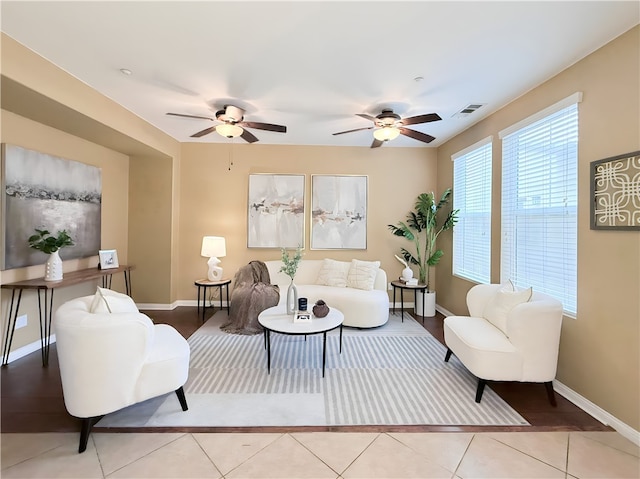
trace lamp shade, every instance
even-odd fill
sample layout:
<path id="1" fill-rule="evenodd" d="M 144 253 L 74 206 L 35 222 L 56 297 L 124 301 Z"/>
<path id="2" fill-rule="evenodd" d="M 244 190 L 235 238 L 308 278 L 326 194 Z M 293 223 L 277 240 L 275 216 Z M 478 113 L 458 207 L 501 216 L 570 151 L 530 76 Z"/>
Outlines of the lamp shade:
<path id="1" fill-rule="evenodd" d="M 386 141 L 395 139 L 399 136 L 400 132 L 398 128 L 394 127 L 385 126 L 385 127 L 375 130 L 373 134 L 376 139 L 380 141 Z"/>
<path id="2" fill-rule="evenodd" d="M 208 257 L 222 257 L 226 256 L 226 243 L 224 237 L 210 236 L 205 236 L 202 241 L 201 256 Z"/>
<path id="3" fill-rule="evenodd" d="M 216 131 L 221 135 L 228 138 L 234 138 L 240 136 L 244 131 L 240 126 L 227 123 L 222 124 L 216 127 Z"/>

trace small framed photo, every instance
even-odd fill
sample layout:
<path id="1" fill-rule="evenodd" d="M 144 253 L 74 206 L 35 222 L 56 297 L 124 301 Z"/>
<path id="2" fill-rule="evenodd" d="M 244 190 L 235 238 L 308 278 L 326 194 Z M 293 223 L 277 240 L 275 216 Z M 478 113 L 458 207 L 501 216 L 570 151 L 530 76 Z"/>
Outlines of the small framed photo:
<path id="1" fill-rule="evenodd" d="M 110 269 L 119 267 L 117 252 L 114 248 L 111 250 L 99 250 L 99 269 Z"/>
<path id="2" fill-rule="evenodd" d="M 304 311 L 299 311 L 295 313 L 294 318 L 294 323 L 305 322 L 311 322 L 312 318 L 312 316 L 310 312 Z"/>

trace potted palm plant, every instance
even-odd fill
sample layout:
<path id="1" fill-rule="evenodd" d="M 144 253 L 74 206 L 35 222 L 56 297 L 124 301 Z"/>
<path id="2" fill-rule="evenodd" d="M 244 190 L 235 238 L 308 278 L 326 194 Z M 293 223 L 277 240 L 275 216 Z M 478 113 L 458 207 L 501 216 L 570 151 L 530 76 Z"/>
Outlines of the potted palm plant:
<path id="1" fill-rule="evenodd" d="M 435 292 L 431 290 L 430 268 L 438 264 L 443 255 L 443 251 L 436 246 L 436 240 L 442 232 L 453 228 L 457 221 L 458 210 L 450 210 L 442 221 L 439 213 L 449 202 L 451 194 L 451 188 L 447 188 L 438 201 L 433 192 L 420 194 L 417 198 L 413 211 L 408 213 L 406 222 L 400 222 L 395 225 L 387 225 L 394 235 L 403 237 L 414 243 L 415 249 L 414 254 L 405 248 L 401 248 L 401 255 L 407 262 L 418 267 L 419 284 L 426 285 L 427 294 L 431 294 L 431 300 L 427 302 L 427 311 L 421 312 L 423 301 L 416 301 L 415 310 L 417 314 L 427 316 L 435 316 Z"/>
<path id="2" fill-rule="evenodd" d="M 28 238 L 28 243 L 30 247 L 49 255 L 45 265 L 45 273 L 44 277 L 45 281 L 57 281 L 63 279 L 62 261 L 59 255 L 59 250 L 65 247 L 74 245 L 73 241 L 66 230 L 58 231 L 57 235 L 53 235 L 46 229 L 41 230 L 36 228 L 36 233 Z"/>

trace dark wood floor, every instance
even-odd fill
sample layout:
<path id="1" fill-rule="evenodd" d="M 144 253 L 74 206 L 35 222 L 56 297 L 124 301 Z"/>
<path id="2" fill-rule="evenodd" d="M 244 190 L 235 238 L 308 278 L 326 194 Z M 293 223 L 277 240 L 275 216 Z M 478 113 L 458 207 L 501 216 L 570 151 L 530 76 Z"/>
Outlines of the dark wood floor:
<path id="1" fill-rule="evenodd" d="M 80 421 L 68 415 L 64 405 L 55 344 L 50 349 L 49 366 L 43 369 L 39 350 L 0 369 L 1 382 L 0 427 L 1 432 L 79 432 Z M 550 406 L 543 384 L 505 383 L 489 382 L 489 386 L 526 419 L 533 427 L 405 426 L 378 426 L 267 428 L 183 428 L 179 431 L 221 432 L 236 431 L 256 432 L 307 431 L 385 431 L 389 432 L 410 431 L 515 431 L 519 430 L 538 431 L 611 430 L 565 399 L 557 394 L 557 407 Z M 155 323 L 171 324 L 187 339 L 202 324 L 195 307 L 179 307 L 172 311 L 146 311 Z M 443 343 L 443 316 L 438 313 L 434 318 L 426 318 L 424 327 Z M 120 429 L 122 431 L 159 431 L 159 429 L 130 429 Z M 95 427 L 96 432 L 108 430 Z M 212 314 L 212 310 L 207 310 L 207 317 Z"/>

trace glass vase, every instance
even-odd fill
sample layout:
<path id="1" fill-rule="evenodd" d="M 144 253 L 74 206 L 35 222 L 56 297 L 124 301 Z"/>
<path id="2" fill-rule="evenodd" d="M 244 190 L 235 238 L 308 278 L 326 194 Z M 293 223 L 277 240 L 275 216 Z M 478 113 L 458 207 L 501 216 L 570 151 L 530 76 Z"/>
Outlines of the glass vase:
<path id="1" fill-rule="evenodd" d="M 287 297 L 286 304 L 287 314 L 291 315 L 295 313 L 297 307 L 298 301 L 298 296 L 297 289 L 292 279 L 287 291 Z"/>

